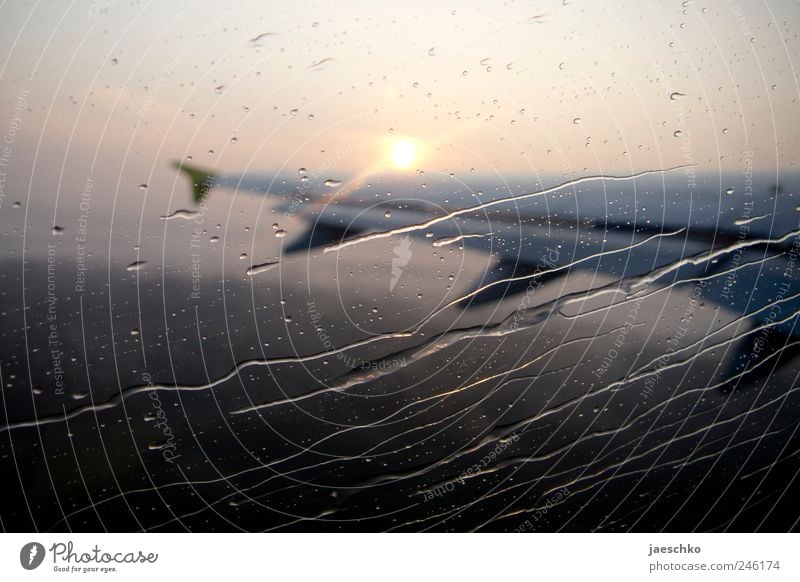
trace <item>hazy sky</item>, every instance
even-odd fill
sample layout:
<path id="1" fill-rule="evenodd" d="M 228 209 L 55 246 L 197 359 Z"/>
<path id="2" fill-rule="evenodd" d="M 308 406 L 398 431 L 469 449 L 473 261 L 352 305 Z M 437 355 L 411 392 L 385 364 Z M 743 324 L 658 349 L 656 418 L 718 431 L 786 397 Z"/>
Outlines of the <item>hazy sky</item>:
<path id="1" fill-rule="evenodd" d="M 195 161 L 227 170 L 295 171 L 300 167 L 350 174 L 377 170 L 391 163 L 391 148 L 397 140 L 408 140 L 414 147 L 413 169 L 450 172 L 626 172 L 691 162 L 710 169 L 742 167 L 743 151 L 752 150 L 755 169 L 796 168 L 800 160 L 798 88 L 794 65 L 800 61 L 799 2 L 597 2 L 585 0 L 526 2 L 313 2 L 125 1 L 106 0 L 95 2 L 6 2 L 0 20 L 2 125 L 10 124 L 21 90 L 28 105 L 15 142 L 60 162 L 67 157 L 82 164 L 158 166 L 191 155 Z"/>

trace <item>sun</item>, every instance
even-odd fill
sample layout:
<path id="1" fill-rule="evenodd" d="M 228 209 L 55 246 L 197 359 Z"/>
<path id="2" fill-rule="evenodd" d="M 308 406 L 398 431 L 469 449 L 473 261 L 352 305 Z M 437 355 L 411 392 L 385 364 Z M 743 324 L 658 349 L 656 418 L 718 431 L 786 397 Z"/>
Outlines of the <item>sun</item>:
<path id="1" fill-rule="evenodd" d="M 395 142 L 391 148 L 390 160 L 393 166 L 397 168 L 404 169 L 410 167 L 417 157 L 417 151 L 415 146 L 410 140 L 401 140 Z"/>

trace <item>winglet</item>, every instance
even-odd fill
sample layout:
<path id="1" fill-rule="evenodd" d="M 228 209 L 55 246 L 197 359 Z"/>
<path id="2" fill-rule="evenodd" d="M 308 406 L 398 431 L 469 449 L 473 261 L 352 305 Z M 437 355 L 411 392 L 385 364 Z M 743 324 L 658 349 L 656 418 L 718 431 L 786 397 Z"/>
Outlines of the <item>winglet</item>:
<path id="1" fill-rule="evenodd" d="M 184 173 L 191 181 L 193 197 L 195 202 L 199 204 L 212 188 L 217 179 L 216 175 L 213 171 L 201 168 L 177 161 L 173 161 L 172 166 L 176 169 Z"/>

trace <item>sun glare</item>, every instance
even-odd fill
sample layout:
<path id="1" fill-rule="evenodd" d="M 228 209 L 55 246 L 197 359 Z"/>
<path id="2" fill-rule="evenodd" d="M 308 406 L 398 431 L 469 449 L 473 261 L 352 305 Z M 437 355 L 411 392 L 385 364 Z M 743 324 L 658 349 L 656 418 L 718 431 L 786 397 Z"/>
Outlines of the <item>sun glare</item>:
<path id="1" fill-rule="evenodd" d="M 393 143 L 391 151 L 391 162 L 395 167 L 403 169 L 408 168 L 415 161 L 417 153 L 414 144 L 407 140 L 404 140 Z"/>

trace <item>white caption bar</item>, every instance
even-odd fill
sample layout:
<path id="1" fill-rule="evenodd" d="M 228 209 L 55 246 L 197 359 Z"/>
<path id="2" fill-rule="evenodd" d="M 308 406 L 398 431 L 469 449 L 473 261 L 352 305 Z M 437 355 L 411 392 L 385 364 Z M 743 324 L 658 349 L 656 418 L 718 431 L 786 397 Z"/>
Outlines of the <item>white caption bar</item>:
<path id="1" fill-rule="evenodd" d="M 592 580 L 634 581 L 651 580 L 717 580 L 721 575 L 731 580 L 800 580 L 798 536 L 783 534 L 477 534 L 69 534 L 65 535 L 7 534 L 0 535 L 0 580 L 168 580 L 175 576 L 191 582 L 210 580 L 220 582 L 257 579 L 276 580 L 323 580 L 330 582 L 442 580 L 477 581 L 555 580 L 567 575 L 571 580 L 583 575 Z"/>

